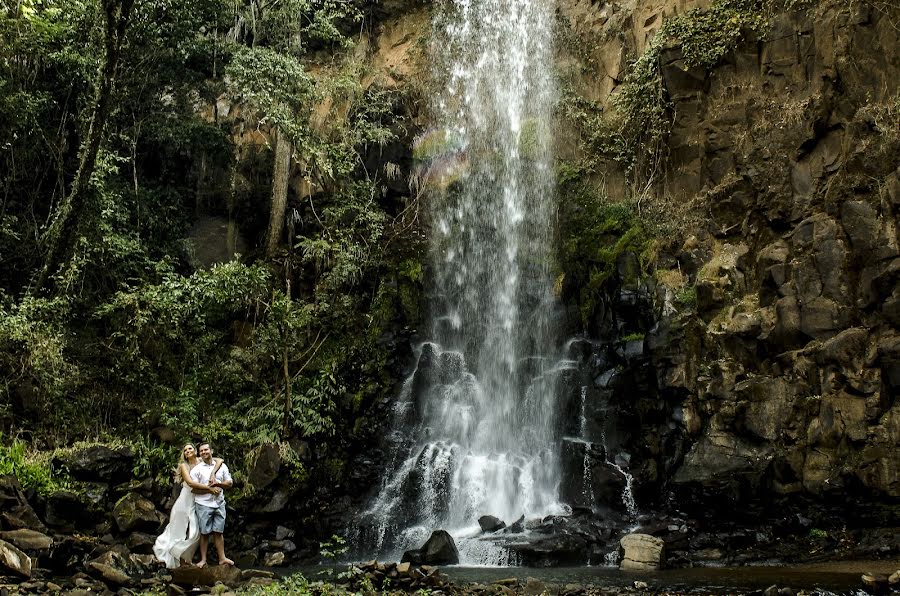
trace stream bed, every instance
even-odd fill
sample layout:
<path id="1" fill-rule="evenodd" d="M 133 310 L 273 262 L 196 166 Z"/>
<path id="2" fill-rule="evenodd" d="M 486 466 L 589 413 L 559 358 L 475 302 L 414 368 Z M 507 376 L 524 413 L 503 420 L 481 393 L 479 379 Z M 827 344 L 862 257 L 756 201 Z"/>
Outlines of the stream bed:
<path id="1" fill-rule="evenodd" d="M 743 594 L 761 592 L 772 585 L 812 594 L 867 594 L 860 578 L 864 573 L 889 574 L 900 568 L 900 560 L 879 560 L 875 561 L 843 561 L 787 566 L 703 567 L 671 569 L 654 572 L 625 572 L 612 567 L 562 567 L 544 568 L 508 567 L 444 566 L 439 569 L 457 585 L 502 583 L 513 578 L 521 585 L 534 580 L 543 583 L 551 593 L 573 592 L 577 589 L 604 589 L 613 590 L 633 587 L 635 581 L 645 582 L 649 593 Z M 346 567 L 307 566 L 289 569 L 284 575 L 300 572 L 310 579 L 323 578 L 330 573 L 344 571 Z"/>

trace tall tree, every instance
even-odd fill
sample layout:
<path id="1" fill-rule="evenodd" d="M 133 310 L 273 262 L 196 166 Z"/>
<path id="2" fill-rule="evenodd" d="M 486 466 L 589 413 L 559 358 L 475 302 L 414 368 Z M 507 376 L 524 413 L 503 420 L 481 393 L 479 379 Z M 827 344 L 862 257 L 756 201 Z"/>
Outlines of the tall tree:
<path id="1" fill-rule="evenodd" d="M 36 281 L 34 289 L 40 290 L 47 286 L 51 279 L 68 256 L 73 247 L 76 231 L 82 220 L 88 196 L 88 185 L 94 170 L 98 153 L 109 114 L 119 68 L 120 57 L 134 0 L 101 0 L 105 21 L 104 36 L 104 60 L 87 135 L 81 147 L 78 170 L 69 192 L 61 203 L 53 221 L 45 235 L 46 253 L 43 266 Z"/>
<path id="2" fill-rule="evenodd" d="M 277 136 L 272 186 L 272 199 L 270 215 L 266 238 L 266 256 L 270 258 L 274 256 L 279 244 L 284 226 L 292 152 L 292 144 L 284 131 L 278 130 Z"/>

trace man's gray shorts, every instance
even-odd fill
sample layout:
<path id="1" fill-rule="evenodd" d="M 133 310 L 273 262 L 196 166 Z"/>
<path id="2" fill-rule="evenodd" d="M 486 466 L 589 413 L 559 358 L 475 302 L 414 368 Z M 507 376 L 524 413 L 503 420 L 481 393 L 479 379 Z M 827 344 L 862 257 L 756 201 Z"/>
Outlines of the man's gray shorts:
<path id="1" fill-rule="evenodd" d="M 210 507 L 198 504 L 195 505 L 197 515 L 200 534 L 207 535 L 213 533 L 224 533 L 226 514 L 225 504 L 224 503 L 216 507 Z"/>

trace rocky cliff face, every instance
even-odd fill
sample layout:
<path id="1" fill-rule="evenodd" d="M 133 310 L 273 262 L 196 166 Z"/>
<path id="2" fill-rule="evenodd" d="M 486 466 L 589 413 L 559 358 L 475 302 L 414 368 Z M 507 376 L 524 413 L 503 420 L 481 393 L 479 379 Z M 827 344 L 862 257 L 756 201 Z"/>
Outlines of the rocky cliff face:
<path id="1" fill-rule="evenodd" d="M 594 332 L 613 337 L 630 317 L 648 331 L 631 358 L 618 357 L 620 383 L 615 393 L 630 428 L 625 444 L 632 453 L 641 500 L 662 503 L 672 493 L 677 508 L 758 511 L 773 503 L 800 501 L 868 510 L 874 523 L 883 523 L 900 495 L 900 387 L 900 297 L 897 218 L 900 207 L 900 73 L 899 8 L 886 2 L 819 2 L 793 3 L 769 14 L 766 29 L 748 35 L 711 69 L 686 66 L 678 39 L 667 44 L 659 55 L 664 92 L 671 104 L 672 130 L 666 141 L 664 173 L 648 185 L 644 200 L 664 203 L 679 224 L 668 242 L 659 244 L 640 281 L 628 280 L 625 254 L 604 300 L 604 319 L 593 323 Z M 646 48 L 648 36 L 668 18 L 708 2 L 562 2 L 560 15 L 586 47 L 593 73 L 574 76 L 577 92 L 609 109 L 629 60 Z M 609 161 L 601 173 L 611 196 L 629 194 L 626 173 Z M 568 54 L 562 64 L 579 61 Z"/>

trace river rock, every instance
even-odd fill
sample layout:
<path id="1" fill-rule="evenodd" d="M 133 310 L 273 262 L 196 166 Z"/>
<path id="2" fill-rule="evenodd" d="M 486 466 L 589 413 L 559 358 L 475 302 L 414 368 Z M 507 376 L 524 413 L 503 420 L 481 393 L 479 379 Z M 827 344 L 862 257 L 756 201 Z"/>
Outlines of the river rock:
<path id="1" fill-rule="evenodd" d="M 523 593 L 527 596 L 535 596 L 543 594 L 547 591 L 546 585 L 538 579 L 533 577 L 527 577 L 523 589 Z"/>
<path id="2" fill-rule="evenodd" d="M 30 578 L 32 570 L 32 562 L 30 557 L 13 545 L 3 540 L 0 540 L 0 566 L 4 567 L 16 573 Z"/>
<path id="3" fill-rule="evenodd" d="M 452 536 L 447 532 L 443 530 L 435 530 L 430 537 L 422 547 L 404 552 L 401 562 L 409 562 L 415 565 L 430 564 L 428 565 L 459 564 L 459 554 Z"/>
<path id="4" fill-rule="evenodd" d="M 120 532 L 128 532 L 134 530 L 140 530 L 155 531 L 160 524 L 160 517 L 152 502 L 136 493 L 130 492 L 120 499 L 113 508 L 113 517 Z"/>
<path id="5" fill-rule="evenodd" d="M 0 518 L 5 526 L 15 529 L 24 528 L 44 532 L 46 528 L 26 499 L 17 478 L 11 474 L 0 475 Z"/>
<path id="6" fill-rule="evenodd" d="M 269 501 L 263 505 L 254 509 L 254 512 L 261 513 L 276 513 L 282 511 L 291 499 L 291 494 L 285 490 L 276 490 Z"/>
<path id="7" fill-rule="evenodd" d="M 270 485 L 278 476 L 281 466 L 281 458 L 278 448 L 272 444 L 265 444 L 260 449 L 253 463 L 248 472 L 248 477 L 249 482 L 255 489 L 260 490 Z"/>
<path id="8" fill-rule="evenodd" d="M 283 564 L 285 559 L 285 553 L 280 551 L 270 552 L 265 554 L 263 562 L 265 566 L 271 567 L 275 566 L 279 566 Z"/>
<path id="9" fill-rule="evenodd" d="M 623 554 L 619 569 L 646 571 L 663 569 L 665 565 L 665 544 L 663 540 L 646 534 L 630 534 L 620 539 L 620 544 Z"/>
<path id="10" fill-rule="evenodd" d="M 65 529 L 80 528 L 88 528 L 99 521 L 99 514 L 78 495 L 70 491 L 61 490 L 51 493 L 46 499 L 46 504 L 44 514 L 44 518 L 47 524 L 52 527 Z"/>
<path id="11" fill-rule="evenodd" d="M 108 583 L 122 586 L 126 586 L 132 584 L 132 578 L 122 570 L 110 565 L 94 561 L 90 561 L 87 566 L 91 570 Z"/>
<path id="12" fill-rule="evenodd" d="M 95 481 L 116 484 L 126 482 L 131 479 L 135 456 L 133 451 L 127 447 L 113 449 L 109 447 L 99 445 L 76 451 L 53 459 L 53 465 L 65 467 L 73 478 L 80 481 Z"/>
<path id="13" fill-rule="evenodd" d="M 142 532 L 132 532 L 126 539 L 125 543 L 131 552 L 139 554 L 149 554 L 153 552 L 152 550 L 155 543 L 156 537 L 150 534 Z"/>
<path id="14" fill-rule="evenodd" d="M 0 532 L 0 539 L 4 540 L 12 544 L 21 549 L 33 551 L 38 550 L 45 550 L 49 549 L 53 541 L 49 536 L 37 531 L 22 528 L 10 531 Z"/>
<path id="15" fill-rule="evenodd" d="M 175 568 L 171 570 L 172 579 L 173 583 L 185 586 L 210 586 L 214 585 L 218 582 L 228 586 L 232 586 L 238 583 L 241 579 L 241 572 L 237 567 L 229 565 L 209 565 L 202 568 L 188 566 Z"/>
<path id="16" fill-rule="evenodd" d="M 483 532 L 494 532 L 502 529 L 506 527 L 506 523 L 495 516 L 489 515 L 484 515 L 479 518 L 478 521 L 480 527 Z"/>
<path id="17" fill-rule="evenodd" d="M 886 594 L 889 590 L 889 586 L 888 577 L 881 574 L 866 573 L 861 576 L 862 582 L 870 593 L 877 594 Z"/>

